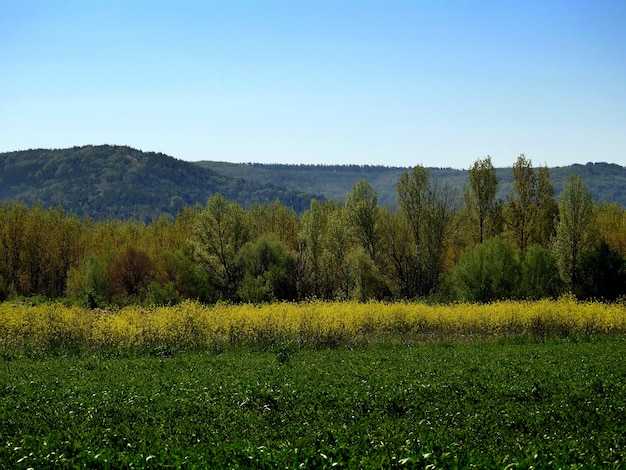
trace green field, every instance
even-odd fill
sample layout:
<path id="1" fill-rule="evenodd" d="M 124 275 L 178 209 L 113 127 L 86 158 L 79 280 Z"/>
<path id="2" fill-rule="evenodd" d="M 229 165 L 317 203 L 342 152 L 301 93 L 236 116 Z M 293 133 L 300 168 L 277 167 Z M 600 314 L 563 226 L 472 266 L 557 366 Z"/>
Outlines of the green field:
<path id="1" fill-rule="evenodd" d="M 115 468 L 124 467 L 159 468 L 451 468 L 626 468 L 626 340 L 612 337 L 551 341 L 543 343 L 512 339 L 488 344 L 428 344 L 416 346 L 384 345 L 359 349 L 293 350 L 288 344 L 268 350 L 233 347 L 220 353 L 178 352 L 162 349 L 117 353 L 99 353 L 5 355 L 0 364 L 0 468 Z"/>

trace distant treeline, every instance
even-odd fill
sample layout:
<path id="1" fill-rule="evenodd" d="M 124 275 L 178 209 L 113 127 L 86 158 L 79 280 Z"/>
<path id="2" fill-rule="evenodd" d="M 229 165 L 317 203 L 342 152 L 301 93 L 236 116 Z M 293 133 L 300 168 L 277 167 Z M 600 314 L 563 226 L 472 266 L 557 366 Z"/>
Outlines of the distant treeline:
<path id="1" fill-rule="evenodd" d="M 345 202 L 345 196 L 359 179 L 367 180 L 377 192 L 379 205 L 398 209 L 396 184 L 402 173 L 411 169 L 395 167 L 368 165 L 302 165 L 266 164 L 255 163 L 242 164 L 208 161 L 196 163 L 201 167 L 212 170 L 220 174 L 258 183 L 264 182 L 314 194 L 322 194 L 326 198 Z M 577 164 L 564 167 L 550 168 L 550 175 L 557 198 L 571 174 L 582 177 L 594 201 L 598 203 L 615 202 L 626 208 L 626 167 L 608 163 L 590 163 L 583 165 Z M 429 168 L 431 182 L 444 183 L 461 192 L 468 183 L 468 171 L 464 169 L 442 168 Z M 499 181 L 498 198 L 507 199 L 513 181 L 512 167 L 495 169 Z"/>
<path id="2" fill-rule="evenodd" d="M 380 207 L 373 185 L 364 180 L 357 181 L 345 197 L 345 203 L 332 200 L 312 201 L 309 208 L 300 214 L 280 201 L 245 208 L 220 194 L 210 197 L 204 206 L 183 207 L 174 219 L 163 217 L 153 222 L 83 219 L 61 210 L 8 202 L 0 205 L 0 299 L 23 297 L 62 298 L 95 308 L 127 303 L 172 304 L 187 298 L 208 302 L 259 302 L 322 299 L 386 300 L 411 299 L 446 302 L 458 300 L 486 302 L 498 299 L 537 299 L 570 293 L 581 299 L 615 300 L 626 294 L 626 210 L 618 204 L 594 203 L 582 177 L 572 175 L 556 199 L 548 167 L 533 168 L 531 161 L 521 154 L 512 168 L 512 186 L 506 198 L 497 197 L 500 183 L 489 157 L 475 161 L 469 171 L 469 181 L 462 192 L 431 179 L 429 170 L 419 165 L 401 174 L 396 184 L 398 208 Z"/>

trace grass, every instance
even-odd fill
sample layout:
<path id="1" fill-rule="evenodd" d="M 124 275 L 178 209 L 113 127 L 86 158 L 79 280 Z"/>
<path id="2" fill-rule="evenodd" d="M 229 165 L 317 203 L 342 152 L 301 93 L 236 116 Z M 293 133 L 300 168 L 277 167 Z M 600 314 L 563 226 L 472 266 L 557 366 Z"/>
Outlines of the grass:
<path id="1" fill-rule="evenodd" d="M 58 354 L 5 355 L 0 365 L 0 468 L 117 468 L 121 467 L 164 468 L 462 468 L 626 468 L 626 340 L 608 336 L 538 342 L 516 339 L 480 344 L 443 343 L 412 346 L 378 344 L 370 348 L 294 349 L 287 343 L 262 349 L 236 346 L 214 353 L 161 349 Z"/>

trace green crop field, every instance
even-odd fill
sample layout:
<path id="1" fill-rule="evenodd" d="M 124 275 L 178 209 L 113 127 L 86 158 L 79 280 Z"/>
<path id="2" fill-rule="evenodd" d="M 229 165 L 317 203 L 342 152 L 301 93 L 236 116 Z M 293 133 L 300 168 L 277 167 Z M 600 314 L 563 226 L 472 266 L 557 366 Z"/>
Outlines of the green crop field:
<path id="1" fill-rule="evenodd" d="M 133 351 L 5 354 L 0 363 L 0 468 L 127 468 L 334 468 L 626 468 L 626 340 L 617 337 L 587 338 L 536 342 L 515 338 L 479 344 L 440 343 L 408 346 L 380 344 L 369 348 L 295 349 L 286 344 L 260 348 L 232 346 L 219 353 L 174 351 L 158 348 Z"/>

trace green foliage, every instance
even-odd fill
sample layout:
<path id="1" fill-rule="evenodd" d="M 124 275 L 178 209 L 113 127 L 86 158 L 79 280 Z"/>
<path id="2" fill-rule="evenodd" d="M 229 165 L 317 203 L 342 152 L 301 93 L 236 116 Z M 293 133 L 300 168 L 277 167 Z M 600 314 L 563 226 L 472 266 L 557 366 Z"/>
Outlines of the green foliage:
<path id="1" fill-rule="evenodd" d="M 476 221 L 476 225 L 478 229 L 478 233 L 477 242 L 481 243 L 488 238 L 499 234 L 500 230 L 499 224 L 498 203 L 496 196 L 499 184 L 495 169 L 489 156 L 485 158 L 476 160 L 470 168 L 468 172 L 469 180 L 469 186 L 465 186 L 464 197 L 469 217 Z"/>
<path id="2" fill-rule="evenodd" d="M 531 235 L 531 240 L 545 248 L 549 248 L 552 241 L 555 238 L 559 212 L 558 204 L 555 198 L 555 192 L 554 187 L 551 181 L 551 175 L 548 167 L 540 167 L 537 171 L 537 210 L 536 219 L 533 225 L 533 232 Z"/>
<path id="3" fill-rule="evenodd" d="M 507 206 L 507 220 L 511 237 L 515 247 L 521 251 L 522 256 L 524 256 L 531 243 L 531 238 L 534 232 L 534 228 L 538 218 L 538 178 L 532 166 L 532 162 L 522 154 L 518 158 L 512 169 L 513 181 L 512 187 Z"/>
<path id="4" fill-rule="evenodd" d="M 562 282 L 559 273 L 557 262 L 555 257 L 551 251 L 537 244 L 530 247 L 526 254 L 522 263 L 523 280 L 522 285 L 523 296 L 527 298 L 536 300 L 544 298 L 557 298 L 562 292 Z"/>
<path id="5" fill-rule="evenodd" d="M 292 274 L 295 270 L 296 258 L 280 243 L 260 237 L 257 241 L 246 243 L 238 253 L 236 262 L 240 265 L 244 277 L 237 292 L 242 301 L 255 303 L 280 300 L 295 300 L 297 296 L 296 280 Z"/>
<path id="6" fill-rule="evenodd" d="M 219 354 L 180 352 L 159 348 L 120 356 L 105 351 L 92 355 L 5 357 L 0 371 L 0 416 L 0 465 L 9 468 L 181 468 L 480 468 L 622 468 L 626 457 L 626 416 L 621 410 L 626 401 L 625 343 L 616 339 L 515 344 L 426 344 L 418 347 L 382 346 L 367 349 L 297 350 L 290 344 L 265 352 L 231 348 Z"/>
<path id="7" fill-rule="evenodd" d="M 379 241 L 379 210 L 376 192 L 372 186 L 365 180 L 359 180 L 347 195 L 345 207 L 349 223 L 358 242 L 368 253 L 371 258 L 375 260 L 377 256 Z"/>
<path id="8" fill-rule="evenodd" d="M 178 304 L 181 300 L 181 295 L 173 282 L 163 284 L 153 281 L 148 285 L 144 304 L 152 306 L 170 306 Z"/>
<path id="9" fill-rule="evenodd" d="M 108 305 L 111 299 L 111 286 L 108 272 L 108 268 L 105 263 L 94 255 L 90 254 L 87 258 L 82 269 L 76 267 L 71 269 L 68 276 L 67 291 L 67 295 L 71 298 L 75 299 L 82 305 L 89 308 L 102 308 Z"/>
<path id="10" fill-rule="evenodd" d="M 217 294 L 209 291 L 209 277 L 207 273 L 201 266 L 197 264 L 182 250 L 164 254 L 164 276 L 165 282 L 173 287 L 181 298 L 193 299 L 205 302 L 214 302 L 218 300 Z"/>
<path id="11" fill-rule="evenodd" d="M 34 295 L 39 294 L 49 298 L 57 298 L 64 294 L 68 271 L 80 257 L 78 242 L 81 228 L 78 218 L 65 215 L 61 209 L 43 209 L 39 204 L 30 209 L 23 204 L 5 204 L 0 205 L 0 276 L 4 279 L 7 286 L 12 286 L 18 295 Z"/>
<path id="12" fill-rule="evenodd" d="M 409 297 L 422 296 L 429 296 L 438 288 L 444 269 L 444 257 L 450 237 L 454 230 L 459 211 L 456 194 L 446 185 L 442 186 L 430 181 L 429 170 L 419 165 L 413 168 L 411 175 L 407 172 L 403 173 L 398 182 L 397 188 L 400 210 L 412 233 L 413 238 L 410 259 L 411 265 L 407 273 L 407 277 L 402 283 Z"/>
<path id="13" fill-rule="evenodd" d="M 590 195 L 582 178 L 571 175 L 568 183 L 564 185 L 559 201 L 559 222 L 557 228 L 555 243 L 553 247 L 562 277 L 568 289 L 574 289 L 578 282 L 579 264 L 582 254 L 589 249 L 592 240 L 593 204 Z"/>
<path id="14" fill-rule="evenodd" d="M 507 241 L 499 237 L 493 237 L 465 253 L 461 258 L 452 275 L 456 286 L 458 296 L 460 300 L 468 301 L 485 302 L 517 296 L 521 278 L 521 266 L 513 250 Z"/>
<path id="15" fill-rule="evenodd" d="M 207 200 L 206 208 L 198 215 L 194 228 L 193 236 L 194 256 L 207 270 L 209 274 L 209 280 L 214 282 L 213 287 L 223 295 L 226 300 L 235 300 L 238 284 L 241 277 L 240 267 L 236 260 L 239 250 L 249 241 L 250 227 L 248 219 L 248 213 L 236 203 L 228 201 L 220 193 Z"/>

